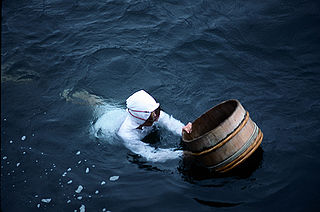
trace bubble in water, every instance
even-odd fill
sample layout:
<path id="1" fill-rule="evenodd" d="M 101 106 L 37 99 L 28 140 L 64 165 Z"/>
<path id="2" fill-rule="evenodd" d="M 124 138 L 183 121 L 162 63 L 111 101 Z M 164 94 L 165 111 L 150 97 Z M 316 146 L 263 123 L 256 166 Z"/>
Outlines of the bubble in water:
<path id="1" fill-rule="evenodd" d="M 74 192 L 79 193 L 83 190 L 83 186 L 79 185 L 76 191 Z"/>
<path id="2" fill-rule="evenodd" d="M 85 205 L 81 205 L 80 210 L 80 212 L 85 212 Z"/>
<path id="3" fill-rule="evenodd" d="M 41 201 L 45 203 L 50 203 L 51 202 L 51 198 L 46 198 L 48 199 L 42 199 Z"/>
<path id="4" fill-rule="evenodd" d="M 111 181 L 117 181 L 119 178 L 119 176 L 113 176 L 108 179 Z"/>

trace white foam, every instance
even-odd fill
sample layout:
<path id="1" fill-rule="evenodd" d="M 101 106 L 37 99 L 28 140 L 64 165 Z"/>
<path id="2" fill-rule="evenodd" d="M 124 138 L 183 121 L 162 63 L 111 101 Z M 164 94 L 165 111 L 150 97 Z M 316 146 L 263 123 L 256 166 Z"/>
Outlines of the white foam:
<path id="1" fill-rule="evenodd" d="M 26 136 L 22 136 L 21 139 L 23 142 L 26 138 Z"/>
<path id="2" fill-rule="evenodd" d="M 64 178 L 67 174 L 67 172 L 64 172 L 62 175 Z"/>
<path id="3" fill-rule="evenodd" d="M 71 180 L 67 182 L 67 184 L 71 184 L 72 182 L 72 180 Z"/>
<path id="4" fill-rule="evenodd" d="M 78 200 L 81 200 L 82 198 L 82 196 L 77 197 Z"/>
<path id="5" fill-rule="evenodd" d="M 42 199 L 41 201 L 45 203 L 50 203 L 51 202 L 51 198 L 46 198 L 48 199 Z"/>
<path id="6" fill-rule="evenodd" d="M 7 156 L 5 156 L 4 155 L 3 160 L 6 160 L 7 158 Z"/>
<path id="7" fill-rule="evenodd" d="M 79 185 L 76 191 L 74 192 L 79 193 L 83 190 L 83 186 Z"/>
<path id="8" fill-rule="evenodd" d="M 76 154 L 76 155 L 80 155 L 81 152 L 79 150 Z"/>
<path id="9" fill-rule="evenodd" d="M 124 140 L 124 145 L 133 152 L 145 158 L 149 161 L 156 162 L 164 162 L 168 160 L 180 158 L 183 154 L 183 151 L 179 150 L 176 150 L 172 148 L 167 149 L 159 148 L 155 149 L 155 148 L 149 145 L 137 140 L 126 140 L 125 142 Z"/>
<path id="10" fill-rule="evenodd" d="M 103 181 L 102 180 L 101 185 L 103 185 L 107 182 Z"/>
<path id="11" fill-rule="evenodd" d="M 16 165 L 17 167 L 21 165 L 20 164 L 19 161 Z"/>
<path id="12" fill-rule="evenodd" d="M 71 201 L 72 200 L 68 200 L 67 203 L 69 204 Z"/>
<path id="13" fill-rule="evenodd" d="M 79 208 L 80 212 L 85 212 L 85 205 L 81 205 L 80 210 Z"/>
<path id="14" fill-rule="evenodd" d="M 100 192 L 97 190 L 96 189 L 95 194 L 98 194 Z"/>
<path id="15" fill-rule="evenodd" d="M 106 141 L 110 143 L 114 143 L 114 139 L 110 139 L 115 137 L 117 132 L 120 127 L 126 116 L 126 111 L 118 106 L 117 105 L 105 104 L 106 105 L 98 106 L 96 107 L 95 116 L 97 119 L 93 124 L 91 128 L 91 132 L 95 137 Z"/>
<path id="16" fill-rule="evenodd" d="M 71 168 L 68 168 L 67 171 L 70 172 L 71 170 Z"/>
<path id="17" fill-rule="evenodd" d="M 89 168 L 86 168 L 86 173 L 89 173 Z"/>
<path id="18" fill-rule="evenodd" d="M 108 179 L 111 181 L 117 181 L 119 178 L 119 176 L 113 176 Z"/>

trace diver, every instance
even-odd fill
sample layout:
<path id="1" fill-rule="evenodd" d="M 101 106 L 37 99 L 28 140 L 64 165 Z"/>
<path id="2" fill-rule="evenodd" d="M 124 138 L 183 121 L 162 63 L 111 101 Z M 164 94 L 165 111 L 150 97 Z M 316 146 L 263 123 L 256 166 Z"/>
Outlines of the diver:
<path id="1" fill-rule="evenodd" d="M 148 144 L 142 141 L 143 138 L 149 134 L 152 130 L 152 126 L 157 125 L 161 127 L 164 127 L 169 130 L 176 135 L 181 136 L 183 130 L 187 133 L 191 133 L 192 127 L 192 122 L 185 125 L 180 121 L 174 118 L 166 113 L 160 109 L 160 104 L 156 102 L 156 100 L 144 90 L 141 90 L 131 95 L 126 101 L 127 110 L 126 108 L 127 115 L 120 127 L 117 134 L 124 142 L 125 146 L 133 152 L 151 161 L 164 161 L 169 159 L 173 159 L 177 158 L 182 155 L 183 151 L 181 150 L 174 150 L 174 148 L 165 149 L 161 148 L 156 149 Z"/>

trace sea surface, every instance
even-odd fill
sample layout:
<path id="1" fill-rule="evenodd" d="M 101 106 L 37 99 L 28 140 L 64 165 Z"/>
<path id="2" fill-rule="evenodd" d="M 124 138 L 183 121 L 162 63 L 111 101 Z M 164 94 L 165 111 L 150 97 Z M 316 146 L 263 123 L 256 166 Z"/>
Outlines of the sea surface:
<path id="1" fill-rule="evenodd" d="M 303 0 L 238 1 L 224 0 L 207 1 L 167 0 L 160 1 L 150 0 L 88 0 L 3 0 L 2 5 L 1 32 L 1 208 L 2 212 L 51 211 L 265 211 L 318 211 L 320 207 L 320 7 L 319 1 Z M 149 161 L 126 148 L 116 134 L 125 114 L 125 101 L 131 94 L 141 89 L 147 90 L 160 104 L 163 110 L 185 124 L 194 120 L 210 108 L 228 99 L 238 99 L 265 135 L 259 148 L 245 163 L 230 173 L 219 175 L 189 162 L 182 157 L 162 162 Z M 155 135 L 148 137 L 155 148 L 182 148 L 180 137 L 160 128 Z"/>

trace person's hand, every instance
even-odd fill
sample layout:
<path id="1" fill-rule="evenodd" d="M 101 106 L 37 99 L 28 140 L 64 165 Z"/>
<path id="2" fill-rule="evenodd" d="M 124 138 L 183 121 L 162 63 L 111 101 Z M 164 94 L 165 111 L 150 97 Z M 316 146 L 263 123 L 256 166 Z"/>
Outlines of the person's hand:
<path id="1" fill-rule="evenodd" d="M 191 133 L 192 131 L 192 124 L 190 121 L 187 125 L 182 128 L 182 131 L 185 131 L 187 133 Z"/>

